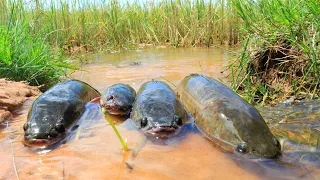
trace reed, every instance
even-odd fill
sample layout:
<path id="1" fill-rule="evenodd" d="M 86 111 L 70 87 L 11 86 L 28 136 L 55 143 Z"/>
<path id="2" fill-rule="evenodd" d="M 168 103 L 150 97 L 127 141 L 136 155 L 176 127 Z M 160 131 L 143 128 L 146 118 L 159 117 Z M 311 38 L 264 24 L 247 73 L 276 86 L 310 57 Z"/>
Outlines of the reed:
<path id="1" fill-rule="evenodd" d="M 46 1 L 42 0 L 31 1 L 27 4 L 21 0 L 1 1 L 0 30 L 2 35 L 0 39 L 1 77 L 9 77 L 15 80 L 26 80 L 35 84 L 49 83 L 58 79 L 69 66 L 62 61 L 63 54 L 71 56 L 75 53 L 99 50 L 112 50 L 136 48 L 140 44 L 168 45 L 176 47 L 197 46 L 210 47 L 215 42 L 231 45 L 241 43 L 244 48 L 239 59 L 231 64 L 232 70 L 233 88 L 251 102 L 266 103 L 284 99 L 291 96 L 304 97 L 308 96 L 315 97 L 319 96 L 320 70 L 319 64 L 320 1 L 316 0 L 305 1 L 297 0 L 222 0 L 218 1 L 210 0 L 170 0 L 148 1 L 132 1 L 104 0 L 89 0 L 85 1 L 75 0 Z"/>
<path id="2" fill-rule="evenodd" d="M 226 18 L 237 18 L 228 14 L 233 13 L 225 7 L 229 3 L 222 3 L 211 0 L 173 0 L 151 1 L 144 3 L 136 1 L 132 3 L 114 0 L 108 1 L 103 0 L 89 1 L 71 0 L 49 1 L 38 0 L 32 1 L 14 0 L 0 1 L 0 30 L 2 35 L 0 44 L 1 56 L 1 63 L 0 76 L 9 78 L 13 80 L 28 80 L 32 85 L 55 83 L 63 73 L 65 68 L 71 68 L 62 61 L 64 55 L 70 55 L 81 52 L 88 52 L 96 50 L 123 49 L 135 48 L 139 44 L 165 44 L 177 47 L 194 46 L 210 46 L 215 41 L 227 43 L 227 32 L 229 24 Z"/>
<path id="3" fill-rule="evenodd" d="M 95 49 L 117 48 L 142 43 L 162 44 L 167 43 L 176 46 L 210 46 L 214 40 L 226 43 L 228 24 L 226 18 L 237 17 L 228 15 L 232 12 L 225 7 L 228 3 L 221 3 L 211 0 L 207 1 L 201 0 L 164 0 L 159 2 L 149 1 L 146 3 L 135 2 L 131 3 L 121 3 L 117 0 L 105 1 L 72 1 L 63 0 L 50 2 L 44 1 L 31 1 L 30 8 L 23 11 L 24 18 L 29 22 L 33 22 L 32 29 L 35 29 L 48 36 L 47 40 L 54 48 L 63 48 L 69 52 L 82 51 L 91 51 Z M 9 0 L 16 2 L 23 2 L 20 0 Z"/>

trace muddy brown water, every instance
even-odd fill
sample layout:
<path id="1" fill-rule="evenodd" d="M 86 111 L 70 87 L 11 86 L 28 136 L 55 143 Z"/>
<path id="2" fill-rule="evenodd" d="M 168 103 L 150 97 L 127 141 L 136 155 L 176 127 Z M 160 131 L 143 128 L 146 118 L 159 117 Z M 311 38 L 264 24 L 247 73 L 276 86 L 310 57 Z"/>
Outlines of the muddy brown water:
<path id="1" fill-rule="evenodd" d="M 193 123 L 186 124 L 178 134 L 165 140 L 161 140 L 148 138 L 135 128 L 130 121 L 123 118 L 111 117 L 117 122 L 117 129 L 126 140 L 131 152 L 122 152 L 120 143 L 112 129 L 101 113 L 99 105 L 87 103 L 86 110 L 80 119 L 82 125 L 66 139 L 65 143 L 51 149 L 37 150 L 24 146 L 22 142 L 23 134 L 22 126 L 26 120 L 28 111 L 34 99 L 30 99 L 21 108 L 17 109 L 12 121 L 1 124 L 0 137 L 0 179 L 271 179 L 319 179 L 319 166 L 318 161 L 299 161 L 298 156 L 302 160 L 305 156 L 299 154 L 290 159 L 290 153 L 295 153 L 294 149 L 284 155 L 288 159 L 270 160 L 244 157 L 223 152 L 198 132 L 196 127 Z M 220 73 L 231 56 L 226 50 L 213 48 L 209 49 L 156 49 L 129 51 L 111 54 L 97 54 L 86 57 L 87 63 L 80 66 L 81 71 L 72 72 L 70 77 L 85 81 L 101 92 L 106 88 L 116 83 L 122 83 L 129 84 L 137 90 L 144 82 L 154 79 L 165 81 L 170 81 L 169 85 L 173 88 L 186 76 L 192 73 L 201 73 L 226 82 L 225 73 Z M 264 114 L 267 119 L 284 118 L 286 115 L 272 116 L 277 109 L 264 109 Z M 314 115 L 317 119 L 320 115 L 315 113 L 304 113 Z M 276 127 L 271 124 L 272 128 Z"/>

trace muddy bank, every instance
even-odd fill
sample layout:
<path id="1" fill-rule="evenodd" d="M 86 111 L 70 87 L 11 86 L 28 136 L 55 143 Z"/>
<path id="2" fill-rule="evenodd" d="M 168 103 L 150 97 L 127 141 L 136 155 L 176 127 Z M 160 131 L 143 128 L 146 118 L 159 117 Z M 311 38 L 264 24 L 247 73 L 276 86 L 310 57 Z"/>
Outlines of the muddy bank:
<path id="1" fill-rule="evenodd" d="M 10 81 L 6 79 L 0 79 L 0 122 L 3 122 L 4 120 L 8 120 L 11 116 L 14 109 L 22 105 L 27 98 L 33 96 L 39 95 L 41 93 L 40 92 L 37 87 L 30 86 L 25 82 L 16 82 Z"/>

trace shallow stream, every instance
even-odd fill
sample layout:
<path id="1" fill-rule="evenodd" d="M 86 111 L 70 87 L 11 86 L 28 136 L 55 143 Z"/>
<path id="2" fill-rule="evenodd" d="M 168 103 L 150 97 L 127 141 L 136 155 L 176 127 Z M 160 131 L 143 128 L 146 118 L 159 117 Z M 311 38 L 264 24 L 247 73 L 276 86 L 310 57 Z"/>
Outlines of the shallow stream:
<path id="1" fill-rule="evenodd" d="M 320 154 L 318 150 L 320 133 L 320 110 L 319 101 L 303 102 L 294 106 L 290 105 L 272 108 L 259 108 L 269 125 L 269 126 L 279 139 L 283 146 L 283 156 L 277 160 L 255 159 L 230 154 L 222 151 L 198 132 L 197 127 L 191 123 L 185 125 L 180 133 L 175 136 L 164 140 L 152 139 L 147 138 L 133 126 L 129 119 L 113 117 L 121 134 L 125 138 L 131 151 L 127 152 L 122 152 L 120 143 L 112 129 L 101 113 L 100 108 L 97 104 L 87 104 L 85 113 L 81 116 L 81 126 L 64 143 L 52 150 L 35 150 L 22 145 L 23 131 L 22 127 L 26 120 L 28 111 L 34 99 L 30 99 L 16 113 L 12 121 L 2 124 L 0 132 L 0 179 L 155 179 L 292 179 L 320 179 Z M 156 48 L 144 50 L 131 51 L 109 54 L 96 54 L 85 57 L 79 71 L 71 73 L 69 77 L 85 81 L 101 92 L 106 88 L 116 83 L 127 83 L 137 90 L 144 82 L 154 79 L 161 80 L 168 83 L 173 89 L 183 78 L 191 73 L 200 73 L 227 82 L 226 73 L 221 72 L 231 56 L 228 51 L 218 48 L 199 48 L 181 49 Z"/>

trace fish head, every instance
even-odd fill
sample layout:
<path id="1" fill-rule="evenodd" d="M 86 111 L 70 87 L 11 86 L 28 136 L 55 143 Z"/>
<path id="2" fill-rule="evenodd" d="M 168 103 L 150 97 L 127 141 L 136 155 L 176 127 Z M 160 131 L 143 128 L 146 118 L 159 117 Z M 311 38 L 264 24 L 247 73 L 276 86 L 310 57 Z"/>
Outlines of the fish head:
<path id="1" fill-rule="evenodd" d="M 258 122 L 253 119 L 248 119 L 246 120 L 254 123 L 242 126 L 239 127 L 239 135 L 241 138 L 241 142 L 237 144 L 236 149 L 237 152 L 254 156 L 269 158 L 277 158 L 280 154 L 281 156 L 281 146 L 278 140 L 271 132 L 267 126 L 268 125 L 263 125 L 262 122 Z M 241 116 L 238 117 L 241 118 Z"/>
<path id="2" fill-rule="evenodd" d="M 274 137 L 273 136 L 270 142 L 267 142 L 255 144 L 249 142 L 251 141 L 245 142 L 244 141 L 238 144 L 235 150 L 239 153 L 242 154 L 247 154 L 251 156 L 261 157 L 268 158 L 276 158 L 280 156 L 281 154 L 281 147 L 279 141 Z"/>
<path id="3" fill-rule="evenodd" d="M 177 115 L 169 116 L 171 115 L 167 116 L 157 117 L 148 116 L 144 116 L 137 121 L 139 122 L 136 122 L 145 134 L 150 136 L 154 136 L 162 138 L 166 138 L 171 135 L 178 133 L 183 123 L 182 122 L 182 118 Z"/>
<path id="4" fill-rule="evenodd" d="M 177 99 L 174 93 L 169 86 L 162 82 L 153 80 L 153 81 L 146 83 L 142 85 L 139 91 L 131 113 L 131 118 L 140 129 L 147 135 L 165 138 L 170 135 L 177 134 L 180 130 L 183 124 L 185 119 L 184 115 L 185 111 L 181 103 Z"/>
<path id="5" fill-rule="evenodd" d="M 107 89 L 102 95 L 100 99 L 100 103 L 103 108 L 105 108 L 108 113 L 116 115 L 125 115 L 129 114 L 132 108 L 132 105 L 134 101 L 135 97 L 135 92 L 134 90 L 127 87 L 120 87 L 114 86 L 112 87 Z"/>
<path id="6" fill-rule="evenodd" d="M 61 122 L 63 122 L 62 118 L 58 118 L 51 115 L 50 115 L 44 111 L 35 114 L 31 116 L 29 111 L 28 120 L 24 125 L 23 127 L 24 131 L 24 138 L 23 142 L 28 146 L 37 147 L 46 147 L 50 145 L 54 144 L 63 139 L 66 135 L 66 130 L 65 125 Z"/>
<path id="7" fill-rule="evenodd" d="M 258 111 L 254 107 L 242 106 L 242 103 L 237 103 L 234 99 L 231 103 L 226 103 L 218 112 L 220 112 L 219 116 L 220 120 L 218 121 L 224 122 L 224 128 L 225 132 L 230 138 L 226 141 L 231 143 L 235 145 L 235 150 L 240 153 L 255 156 L 269 158 L 274 158 L 278 157 L 281 153 L 281 147 L 279 142 L 275 136 L 271 132 L 267 125 Z M 237 108 L 241 106 L 243 108 Z M 234 107 L 239 106 L 236 108 Z"/>

